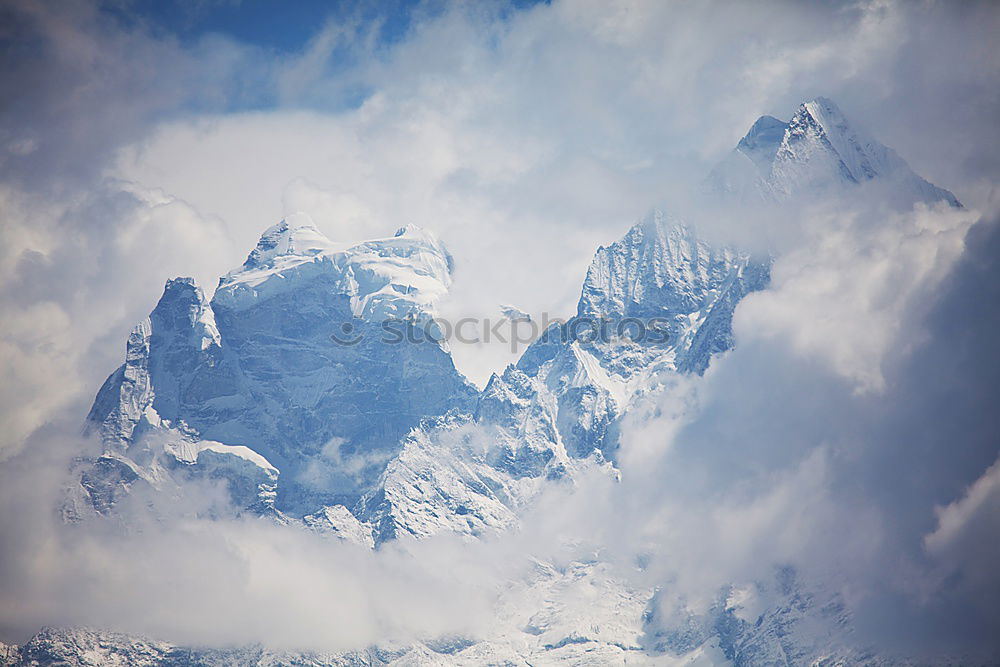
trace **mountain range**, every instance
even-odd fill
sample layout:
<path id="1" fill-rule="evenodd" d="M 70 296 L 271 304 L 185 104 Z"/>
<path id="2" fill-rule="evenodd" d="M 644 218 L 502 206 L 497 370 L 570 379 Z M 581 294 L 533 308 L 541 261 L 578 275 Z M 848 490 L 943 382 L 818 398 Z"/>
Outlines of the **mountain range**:
<path id="1" fill-rule="evenodd" d="M 471 540 L 513 529 L 540 492 L 590 473 L 616 478 L 622 418 L 680 376 L 705 373 L 714 356 L 734 347 L 733 312 L 748 294 L 768 288 L 772 259 L 730 247 L 715 247 L 670 213 L 654 211 L 596 254 L 585 276 L 575 316 L 547 328 L 514 365 L 494 374 L 481 392 L 461 375 L 436 324 L 436 304 L 451 285 L 454 260 L 433 233 L 410 225 L 387 237 L 352 245 L 332 242 L 304 214 L 291 215 L 265 231 L 243 264 L 221 277 L 211 299 L 190 277 L 168 280 L 159 302 L 127 338 L 124 362 L 105 380 L 86 419 L 86 429 L 102 443 L 99 457 L 80 457 L 60 508 L 65 521 L 83 524 L 135 510 L 130 497 L 176 499 L 200 482 L 221 484 L 228 495 L 227 513 L 317 532 L 376 550 L 393 540 L 455 533 Z M 6 648 L 6 664 L 279 665 L 645 663 L 676 665 L 887 665 L 901 662 L 851 646 L 851 615 L 837 595 L 809 588 L 789 569 L 775 572 L 773 579 L 719 591 L 710 612 L 678 621 L 659 618 L 656 589 L 637 589 L 597 559 L 560 565 L 539 561 L 529 580 L 514 582 L 503 598 L 511 612 L 494 636 L 437 638 L 334 655 L 273 653 L 263 646 L 228 651 L 192 648 L 89 629 L 45 629 L 23 646 Z M 788 122 L 763 115 L 707 179 L 718 198 L 777 203 L 827 190 L 876 183 L 895 199 L 961 206 L 955 196 L 917 176 L 897 154 L 852 126 L 833 102 L 821 97 L 801 105 Z M 439 334 L 403 343 L 387 333 L 415 329 Z M 657 323 L 640 337 L 621 323 Z M 771 602 L 749 615 L 746 595 Z M 581 604 L 580 588 L 596 590 L 595 603 Z M 595 332 L 601 322 L 613 335 Z"/>

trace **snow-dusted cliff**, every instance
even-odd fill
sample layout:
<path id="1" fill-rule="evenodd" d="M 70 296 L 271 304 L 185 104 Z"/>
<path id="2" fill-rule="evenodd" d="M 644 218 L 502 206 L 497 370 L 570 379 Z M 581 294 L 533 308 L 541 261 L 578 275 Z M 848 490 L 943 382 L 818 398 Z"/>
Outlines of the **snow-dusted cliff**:
<path id="1" fill-rule="evenodd" d="M 392 345 L 382 325 L 389 320 L 422 324 L 433 316 L 433 304 L 450 285 L 451 258 L 433 235 L 411 226 L 393 236 L 345 248 L 329 241 L 304 216 L 294 216 L 267 230 L 242 267 L 224 276 L 210 303 L 191 279 L 170 280 L 156 308 L 129 336 L 125 364 L 109 377 L 96 399 L 88 419 L 104 441 L 104 456 L 86 474 L 85 495 L 98 511 L 107 511 L 123 488 L 134 482 L 160 487 L 177 477 L 178 468 L 190 473 L 205 466 L 205 456 L 178 458 L 176 450 L 205 450 L 202 440 L 223 443 L 229 450 L 210 449 L 212 459 L 240 457 L 247 474 L 279 478 L 260 499 L 268 507 L 299 517 L 331 504 L 353 504 L 399 449 L 402 437 L 423 418 L 469 405 L 475 391 L 458 373 L 443 342 Z M 226 479 L 232 487 L 245 485 L 247 477 L 231 466 L 222 471 L 217 466 L 205 474 Z"/>
<path id="2" fill-rule="evenodd" d="M 801 105 L 787 124 L 769 115 L 759 118 L 733 151 L 709 176 L 709 183 L 713 191 L 725 193 L 747 200 L 779 201 L 797 196 L 809 197 L 843 187 L 875 182 L 882 187 L 879 197 L 888 197 L 908 208 L 915 200 L 929 203 L 944 201 L 953 206 L 961 205 L 953 194 L 930 183 L 915 173 L 894 151 L 868 136 L 863 130 L 850 123 L 836 104 L 827 98 L 819 97 Z"/>

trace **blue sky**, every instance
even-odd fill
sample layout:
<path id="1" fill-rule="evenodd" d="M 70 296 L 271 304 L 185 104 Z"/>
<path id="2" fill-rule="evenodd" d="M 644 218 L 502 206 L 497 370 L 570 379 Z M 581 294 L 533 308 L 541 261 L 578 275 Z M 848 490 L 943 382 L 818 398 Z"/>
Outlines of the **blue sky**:
<path id="1" fill-rule="evenodd" d="M 267 0 L 120 0 L 101 3 L 101 10 L 127 28 L 143 28 L 157 38 L 173 38 L 189 48 L 203 40 L 221 37 L 262 51 L 263 57 L 288 56 L 302 51 L 317 34 L 331 25 L 342 25 L 359 34 L 371 34 L 374 38 L 366 55 L 384 53 L 409 36 L 415 21 L 430 21 L 444 12 L 452 5 L 439 0 L 330 1 L 310 0 L 283 2 Z M 479 4 L 492 16 L 501 21 L 544 0 L 493 0 Z M 346 47 L 330 54 L 326 61 L 328 71 L 333 75 L 358 65 L 357 57 Z M 273 97 L 263 94 L 236 99 L 230 109 L 268 108 L 276 103 Z M 333 106 L 358 106 L 370 90 L 357 88 Z"/>
<path id="2" fill-rule="evenodd" d="M 269 0 L 220 1 L 150 0 L 134 0 L 130 2 L 108 2 L 103 9 L 126 23 L 146 22 L 154 33 L 174 35 L 183 42 L 191 43 L 211 34 L 218 34 L 276 52 L 295 52 L 329 21 L 343 21 L 380 22 L 379 41 L 386 45 L 399 40 L 409 28 L 412 13 L 416 8 L 433 13 L 434 9 L 426 3 L 409 0 L 388 0 L 384 2 L 355 2 L 307 0 L 288 2 L 276 2 Z"/>

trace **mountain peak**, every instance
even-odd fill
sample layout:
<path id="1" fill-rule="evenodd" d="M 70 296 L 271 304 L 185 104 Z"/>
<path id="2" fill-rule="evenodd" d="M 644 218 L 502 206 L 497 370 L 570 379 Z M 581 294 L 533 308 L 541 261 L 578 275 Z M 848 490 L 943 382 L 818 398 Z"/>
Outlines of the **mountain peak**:
<path id="1" fill-rule="evenodd" d="M 822 96 L 818 96 L 812 100 L 802 103 L 799 108 L 809 109 L 810 113 L 817 112 L 821 113 L 831 118 L 838 116 L 843 119 L 844 115 L 837 104 L 829 98 Z"/>
<path id="2" fill-rule="evenodd" d="M 410 236 L 421 235 L 425 234 L 423 228 L 412 223 L 408 223 L 400 228 L 394 233 L 394 237 Z"/>
<path id="3" fill-rule="evenodd" d="M 769 115 L 763 115 L 756 120 L 747 133 L 739 143 L 738 146 L 756 147 L 763 141 L 776 137 L 779 144 L 780 139 L 788 125 L 788 123 Z"/>
<path id="4" fill-rule="evenodd" d="M 788 124 L 772 116 L 764 115 L 759 118 L 737 145 L 737 150 L 752 160 L 759 170 L 765 173 L 770 170 L 770 166 L 784 137 Z"/>
<path id="5" fill-rule="evenodd" d="M 165 282 L 164 293 L 183 292 L 200 292 L 200 289 L 195 279 L 191 277 L 176 277 Z"/>
<path id="6" fill-rule="evenodd" d="M 876 181 L 889 187 L 883 189 L 892 200 L 907 208 L 917 201 L 931 203 L 944 200 L 952 206 L 962 206 L 953 194 L 930 183 L 918 175 L 891 149 L 880 143 L 852 124 L 834 100 L 820 96 L 800 104 L 788 123 L 767 115 L 759 117 L 733 151 L 709 174 L 708 183 L 714 192 L 721 192 L 751 201 L 775 201 L 809 192 L 820 192 L 843 186 Z"/>
<path id="7" fill-rule="evenodd" d="M 243 266 L 244 270 L 257 268 L 280 256 L 291 255 L 305 256 L 317 254 L 334 249 L 336 245 L 325 236 L 316 226 L 312 219 L 306 213 L 295 213 L 284 218 L 276 224 L 268 228 L 261 236 L 256 247 L 252 250 Z"/>
<path id="8" fill-rule="evenodd" d="M 874 141 L 852 126 L 838 106 L 830 98 L 818 97 L 813 100 L 802 103 L 788 124 L 789 130 L 779 150 L 791 150 L 794 142 L 816 143 L 827 149 L 838 162 L 839 171 L 845 179 L 859 183 L 893 171 L 899 166 L 894 161 L 895 154 L 878 142 Z"/>
<path id="9" fill-rule="evenodd" d="M 826 132 L 841 132 L 850 131 L 849 123 L 844 113 L 834 101 L 827 97 L 819 96 L 799 105 L 788 125 L 798 122 L 813 122 Z"/>

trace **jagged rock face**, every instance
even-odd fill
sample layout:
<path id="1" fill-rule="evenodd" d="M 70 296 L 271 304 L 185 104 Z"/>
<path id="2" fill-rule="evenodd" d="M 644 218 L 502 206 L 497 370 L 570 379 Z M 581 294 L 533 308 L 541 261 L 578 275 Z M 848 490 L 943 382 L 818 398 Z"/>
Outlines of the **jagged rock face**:
<path id="1" fill-rule="evenodd" d="M 449 258 L 433 238 L 418 231 L 405 232 L 391 239 L 366 243 L 344 252 L 320 252 L 307 261 L 285 254 L 269 257 L 266 247 L 272 243 L 267 234 L 242 270 L 224 278 L 212 302 L 226 346 L 236 360 L 254 406 L 238 424 L 216 421 L 199 430 L 208 438 L 247 442 L 292 478 L 279 491 L 279 505 L 308 511 L 325 502 L 349 503 L 377 477 L 407 431 L 424 418 L 466 404 L 474 392 L 455 369 L 447 350 L 432 341 L 410 343 L 399 340 L 382 329 L 386 321 L 403 322 L 404 317 L 429 318 L 432 301 L 444 293 L 450 281 Z M 356 473 L 343 474 L 354 462 L 362 465 Z M 350 344 L 333 344 L 332 335 Z"/>
<path id="2" fill-rule="evenodd" d="M 730 156 L 709 175 L 710 190 L 717 193 L 727 193 L 743 200 L 778 201 L 797 196 L 810 196 L 849 186 L 876 181 L 885 187 L 879 195 L 907 208 L 917 201 L 928 203 L 943 201 L 952 206 L 961 206 L 953 194 L 928 182 L 917 174 L 891 149 L 869 137 L 849 122 L 836 104 L 827 98 L 820 97 L 801 105 L 787 124 L 770 116 L 760 117 Z"/>
<path id="3" fill-rule="evenodd" d="M 511 366 L 501 375 L 493 375 L 471 414 L 451 413 L 437 420 L 428 420 L 406 438 L 401 452 L 389 463 L 376 486 L 361 499 L 354 513 L 372 526 L 377 544 L 405 535 L 424 538 L 444 531 L 474 537 L 499 532 L 517 524 L 517 514 L 546 483 L 571 478 L 578 469 L 605 464 L 598 460 L 575 461 L 567 455 L 555 423 L 556 411 L 552 397 L 538 380 Z M 614 473 L 605 465 L 606 473 Z"/>
<path id="4" fill-rule="evenodd" d="M 738 302 L 750 292 L 764 288 L 769 280 L 770 258 L 756 259 L 730 248 L 715 248 L 697 238 L 692 230 L 656 211 L 634 227 L 621 240 L 598 250 L 584 283 L 577 316 L 564 325 L 555 327 L 527 350 L 517 367 L 529 375 L 541 379 L 556 404 L 556 424 L 565 447 L 572 456 L 585 457 L 597 450 L 610 459 L 616 446 L 615 423 L 636 395 L 656 385 L 656 377 L 664 372 L 703 373 L 713 355 L 733 347 L 731 317 Z M 599 322 L 604 324 L 600 334 L 594 335 Z"/>
<path id="5" fill-rule="evenodd" d="M 665 317 L 674 318 L 691 313 L 704 306 L 711 296 L 747 258 L 728 248 L 714 248 L 696 238 L 692 230 L 677 223 L 671 224 L 662 213 L 656 212 L 641 223 L 632 227 L 622 240 L 599 249 L 587 273 L 578 307 L 578 316 L 611 319 Z"/>
<path id="6" fill-rule="evenodd" d="M 635 340 L 637 349 L 671 352 L 677 371 L 703 373 L 712 355 L 732 347 L 731 316 L 736 304 L 749 292 L 764 288 L 769 281 L 770 257 L 755 258 L 731 248 L 715 248 L 697 237 L 691 229 L 657 211 L 630 230 L 623 239 L 599 251 L 587 274 L 578 310 L 578 317 L 619 321 L 629 318 L 643 319 L 647 326 L 646 338 L 640 340 L 631 327 L 623 327 Z M 598 339 L 596 347 L 603 350 L 600 357 L 613 356 L 615 363 L 609 366 L 609 371 L 628 378 L 641 366 L 628 358 L 620 335 L 611 345 Z M 649 322 L 659 321 L 658 331 L 654 331 Z"/>
<path id="7" fill-rule="evenodd" d="M 516 524 L 516 511 L 527 493 L 522 484 L 497 465 L 492 453 L 496 449 L 487 439 L 493 434 L 480 432 L 467 416 L 446 418 L 411 433 L 404 442 L 402 451 L 390 462 L 375 488 L 363 497 L 354 513 L 372 527 L 376 545 L 404 536 L 422 538 L 441 533 L 452 533 L 476 537 L 508 528 Z"/>
<path id="8" fill-rule="evenodd" d="M 151 314 L 132 331 L 127 342 L 125 364 L 108 378 L 98 395 L 87 420 L 99 425 L 103 443 L 115 454 L 126 454 L 144 430 L 158 425 L 161 418 L 171 419 L 178 415 L 203 413 L 216 392 L 231 391 L 236 382 L 233 369 L 225 361 L 212 311 L 201 290 L 188 277 L 167 281 L 163 295 Z"/>
<path id="9" fill-rule="evenodd" d="M 402 535 L 424 537 L 443 531 L 476 536 L 515 525 L 517 512 L 547 483 L 571 479 L 585 469 L 598 468 L 611 475 L 617 474 L 610 464 L 617 448 L 617 423 L 634 398 L 656 389 L 662 375 L 704 371 L 712 355 L 732 347 L 731 318 L 736 305 L 748 292 L 767 286 L 770 260 L 757 261 L 735 250 L 711 248 L 691 231 L 656 212 L 632 228 L 623 239 L 597 252 L 584 284 L 576 318 L 555 327 L 528 348 L 517 365 L 491 377 L 472 414 L 428 422 L 408 436 L 401 451 L 355 509 L 355 514 L 373 526 L 377 544 Z M 646 324 L 659 317 L 661 330 L 644 336 L 595 338 L 588 323 L 607 322 L 613 335 L 616 324 L 631 318 Z"/>
<path id="10" fill-rule="evenodd" d="M 444 345 L 433 341 L 400 344 L 398 335 L 408 315 L 418 324 L 432 317 L 432 305 L 450 285 L 451 259 L 435 238 L 417 228 L 404 228 L 396 236 L 345 248 L 331 243 L 307 220 L 291 219 L 268 229 L 242 267 L 224 277 L 210 303 L 191 279 L 170 280 L 155 310 L 129 336 L 126 363 L 110 377 L 96 398 L 88 420 L 99 428 L 106 455 L 149 467 L 164 449 L 149 450 L 149 432 L 168 433 L 174 442 L 214 441 L 258 455 L 266 475 L 281 470 L 275 501 L 277 509 L 301 516 L 324 505 L 353 503 L 398 450 L 401 438 L 423 418 L 469 404 L 475 392 L 457 371 Z M 203 466 L 202 458 L 240 455 L 213 451 L 186 461 L 170 456 L 170 465 Z M 91 494 L 104 510 L 113 494 L 99 491 Z M 246 478 L 238 476 L 230 484 L 246 486 Z M 384 327 L 388 320 L 399 325 L 391 332 Z M 252 467 L 259 462 L 244 456 Z"/>

